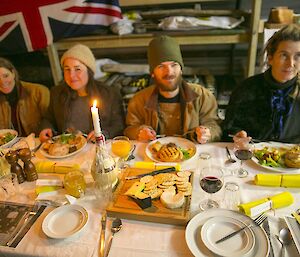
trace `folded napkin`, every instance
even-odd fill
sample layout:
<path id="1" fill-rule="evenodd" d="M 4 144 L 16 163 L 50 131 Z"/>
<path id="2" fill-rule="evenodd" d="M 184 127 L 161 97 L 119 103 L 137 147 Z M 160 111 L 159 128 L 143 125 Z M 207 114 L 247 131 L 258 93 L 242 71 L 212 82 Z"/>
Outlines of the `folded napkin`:
<path id="1" fill-rule="evenodd" d="M 291 175 L 289 174 L 284 175 L 278 174 L 257 174 L 256 176 L 255 174 L 254 183 L 257 185 L 265 186 L 282 187 L 300 187 L 300 174 Z"/>
<path id="2" fill-rule="evenodd" d="M 239 210 L 249 216 L 254 216 L 262 212 L 266 211 L 270 209 L 275 209 L 284 207 L 288 206 L 293 203 L 294 199 L 291 193 L 287 192 L 283 192 L 283 193 L 278 194 L 251 202 L 239 205 Z"/>
<path id="3" fill-rule="evenodd" d="M 36 169 L 37 173 L 59 173 L 64 174 L 69 172 L 70 171 L 78 170 L 80 169 L 80 165 L 78 164 L 61 164 L 51 161 L 40 161 L 35 164 Z"/>
<path id="4" fill-rule="evenodd" d="M 140 168 L 147 169 L 158 170 L 173 167 L 175 167 L 176 171 L 179 171 L 181 169 L 181 165 L 178 163 L 163 163 L 147 162 L 142 161 L 138 162 L 135 162 L 134 165 L 135 168 Z"/>
<path id="5" fill-rule="evenodd" d="M 41 193 L 52 192 L 52 191 L 56 191 L 62 188 L 62 186 L 37 186 L 35 190 L 35 191 L 37 195 Z"/>

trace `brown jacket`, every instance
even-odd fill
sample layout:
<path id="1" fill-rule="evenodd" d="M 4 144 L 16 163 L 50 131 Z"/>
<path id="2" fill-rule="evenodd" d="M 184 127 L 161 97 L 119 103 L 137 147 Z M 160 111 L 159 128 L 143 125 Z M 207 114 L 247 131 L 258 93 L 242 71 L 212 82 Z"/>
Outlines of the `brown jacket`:
<path id="1" fill-rule="evenodd" d="M 196 141 L 195 134 L 195 128 L 201 125 L 208 127 L 212 133 L 211 141 L 215 141 L 220 139 L 221 131 L 219 124 L 219 120 L 217 116 L 217 103 L 213 94 L 205 88 L 199 85 L 184 82 L 180 90 L 183 99 L 184 109 L 183 128 L 184 136 Z M 158 125 L 158 115 L 157 111 L 158 99 L 158 91 L 157 86 L 153 85 L 137 93 L 130 101 L 128 107 L 126 122 L 127 127 L 123 133 L 131 139 L 136 139 L 141 126 L 149 126 L 157 131 Z"/>
<path id="2" fill-rule="evenodd" d="M 26 134 L 27 135 L 33 132 L 38 132 L 38 126 L 43 114 L 45 113 L 48 107 L 50 99 L 50 94 L 48 88 L 42 85 L 33 83 L 25 82 L 21 81 L 21 86 L 19 90 L 20 95 L 17 106 L 17 114 L 18 128 L 14 128 L 16 130 L 21 134 L 21 129 L 22 127 Z M 11 108 L 8 102 L 3 94 L 0 97 L 0 129 L 13 128 L 13 127 L 11 120 Z"/>

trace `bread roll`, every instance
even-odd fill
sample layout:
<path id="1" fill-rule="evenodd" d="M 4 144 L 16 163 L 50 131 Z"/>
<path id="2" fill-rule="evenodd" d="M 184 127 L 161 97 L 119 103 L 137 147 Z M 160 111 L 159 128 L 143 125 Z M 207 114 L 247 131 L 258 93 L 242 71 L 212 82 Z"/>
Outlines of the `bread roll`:
<path id="1" fill-rule="evenodd" d="M 287 167 L 294 168 L 300 168 L 300 145 L 296 146 L 287 151 L 285 155 L 285 164 Z"/>

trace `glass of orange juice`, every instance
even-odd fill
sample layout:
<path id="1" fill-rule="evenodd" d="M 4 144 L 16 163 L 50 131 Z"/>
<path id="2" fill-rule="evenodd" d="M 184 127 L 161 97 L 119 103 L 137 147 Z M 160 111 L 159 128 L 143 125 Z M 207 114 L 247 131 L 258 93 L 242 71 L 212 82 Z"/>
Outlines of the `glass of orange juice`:
<path id="1" fill-rule="evenodd" d="M 84 174 L 80 171 L 78 170 L 74 170 L 76 171 L 71 171 L 67 173 L 64 177 L 64 186 L 65 188 L 68 193 L 69 194 L 77 198 L 79 198 L 84 195 L 84 194 L 86 187 L 86 183 L 84 178 Z"/>
<path id="2" fill-rule="evenodd" d="M 132 147 L 131 143 L 128 137 L 124 136 L 118 136 L 113 138 L 112 143 L 111 149 L 113 153 L 114 154 L 119 157 L 125 159 L 129 154 Z"/>

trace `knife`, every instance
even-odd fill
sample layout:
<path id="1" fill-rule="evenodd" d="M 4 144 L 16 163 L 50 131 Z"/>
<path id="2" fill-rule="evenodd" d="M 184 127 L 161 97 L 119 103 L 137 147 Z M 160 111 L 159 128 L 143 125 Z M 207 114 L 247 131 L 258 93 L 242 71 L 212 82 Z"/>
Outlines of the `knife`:
<path id="1" fill-rule="evenodd" d="M 107 217 L 106 211 L 105 210 L 102 214 L 101 221 L 101 226 L 100 243 L 100 247 L 99 249 L 100 257 L 104 257 L 105 240 L 106 221 Z"/>
<path id="2" fill-rule="evenodd" d="M 137 176 L 128 176 L 124 178 L 127 180 L 137 179 L 148 175 L 152 175 L 152 176 L 162 173 L 167 173 L 176 171 L 175 167 L 171 167 L 169 168 L 158 170 L 153 171 L 148 173 L 136 175 Z"/>
<path id="3" fill-rule="evenodd" d="M 30 218 L 19 231 L 15 237 L 12 243 L 7 246 L 9 246 L 15 248 L 23 238 L 35 222 L 45 209 L 48 206 L 42 205 L 42 207 L 41 205 L 35 215 Z"/>
<path id="4" fill-rule="evenodd" d="M 300 215 L 298 213 L 294 212 L 293 211 L 292 215 L 296 220 L 300 226 Z"/>
<path id="5" fill-rule="evenodd" d="M 269 257 L 274 257 L 274 252 L 271 240 L 271 237 L 269 224 L 269 220 L 268 218 L 263 222 L 262 226 L 264 229 L 268 237 L 270 245 L 270 248 Z"/>

